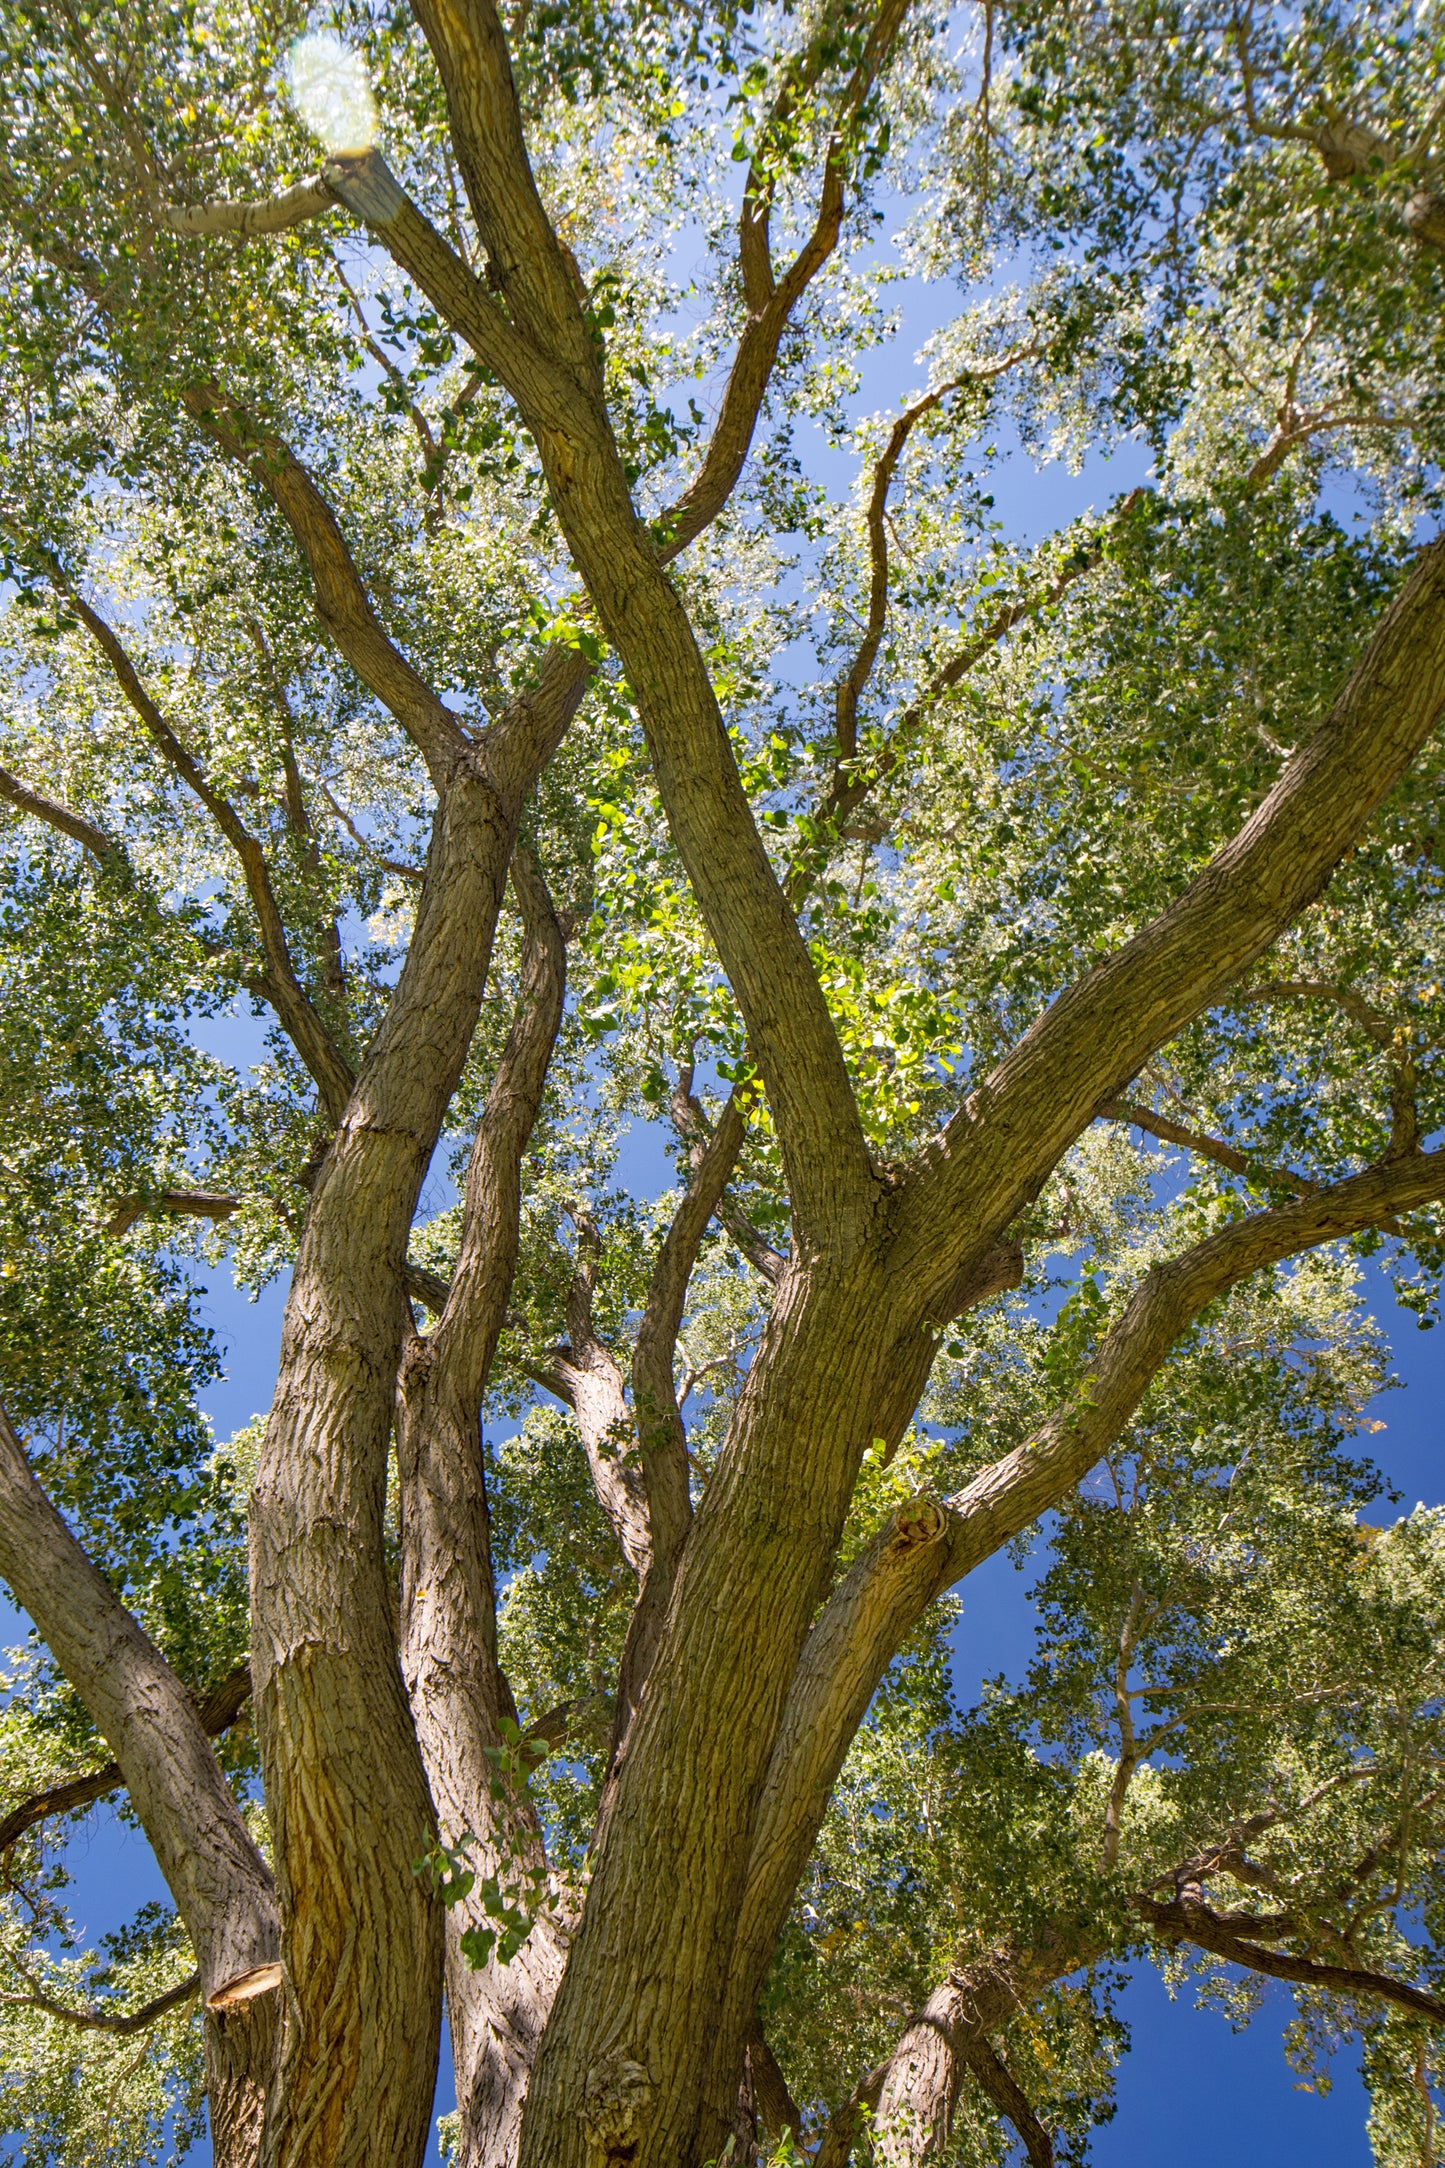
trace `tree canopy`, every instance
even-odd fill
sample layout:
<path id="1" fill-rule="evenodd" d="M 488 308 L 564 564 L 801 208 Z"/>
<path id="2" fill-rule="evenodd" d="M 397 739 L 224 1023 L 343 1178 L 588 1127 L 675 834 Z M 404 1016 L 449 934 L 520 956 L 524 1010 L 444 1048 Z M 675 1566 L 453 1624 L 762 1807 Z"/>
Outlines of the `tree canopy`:
<path id="1" fill-rule="evenodd" d="M 4 2118 L 27 2168 L 169 2159 L 206 2126 L 222 2168 L 413 2168 L 426 2147 L 444 2002 L 460 2104 L 445 2141 L 462 2168 L 1079 2161 L 1128 2073 L 1117 1986 L 1137 1960 L 1244 2023 L 1282 1982 L 1301 2083 L 1357 2057 L 1384 2168 L 1444 2162 L 1445 1511 L 1397 1512 L 1360 1436 L 1390 1356 L 1362 1294 L 1367 1257 L 1430 1325 L 1445 1251 L 1441 782 L 1445 668 L 1445 32 L 1431 4 L 997 0 L 939 13 L 895 1 L 418 0 L 313 13 L 261 0 L 18 0 L 2 21 L 0 596 L 0 1575 L 36 1625 L 0 1714 L 0 2017 Z M 220 1443 L 200 1411 L 218 1366 L 193 1267 L 225 1257 L 244 1288 L 291 1276 L 271 1414 Z M 66 1903 L 79 1816 L 107 1796 L 144 1829 L 173 1900 L 90 1949 Z M 1008 1545 L 1038 1561 L 1035 1658 L 967 1709 L 949 1685 L 966 1575 Z"/>

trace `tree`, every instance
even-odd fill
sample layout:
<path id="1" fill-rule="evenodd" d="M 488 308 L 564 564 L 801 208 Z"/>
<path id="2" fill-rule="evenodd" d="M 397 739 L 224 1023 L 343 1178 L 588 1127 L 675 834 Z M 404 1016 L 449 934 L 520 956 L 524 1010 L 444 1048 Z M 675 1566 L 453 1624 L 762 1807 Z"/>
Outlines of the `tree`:
<path id="1" fill-rule="evenodd" d="M 1369 1477 L 1343 1450 L 1380 1371 L 1347 1256 L 1382 1248 L 1425 1316 L 1441 1258 L 1436 725 L 1445 702 L 1438 130 L 1441 37 L 1424 8 L 997 7 L 943 22 L 906 6 L 494 8 L 485 0 L 346 11 L 312 35 L 294 9 L 38 4 L 6 23 L 6 345 L 8 1167 L 0 1568 L 41 1641 L 12 1703 L 14 2023 L 39 2057 L 54 2145 L 152 2145 L 165 2098 L 198 2099 L 197 2024 L 218 2161 L 413 2163 L 425 2145 L 445 1979 L 466 2166 L 697 2168 L 770 2132 L 901 2162 L 1073 2143 L 1109 2091 L 1109 1965 L 1133 1949 L 1298 1990 L 1298 2057 L 1360 2032 L 1386 2161 L 1439 2158 L 1433 2082 L 1441 1536 L 1430 1514 L 1360 1538 Z M 194 1406 L 211 1361 L 180 1259 L 222 1241 L 252 1280 L 292 1268 L 279 1378 L 264 1434 L 213 1454 Z M 92 1975 L 64 1949 L 47 1820 L 121 1785 L 175 1898 Z M 965 1719 L 941 1688 L 947 1590 L 1059 1511 L 1036 1671 Z M 1148 479 L 1041 541 L 999 522 L 1029 457 L 1120 452 Z M 863 371 L 898 321 L 930 333 L 906 404 L 858 419 Z M 159 2025 L 165 2054 L 95 2065 L 68 2100 L 54 2042 Z M 619 1187 L 619 1139 L 647 1114 L 675 1133 L 675 1185 Z M 259 1070 L 206 1051 L 208 1019 L 240 1000 L 271 1022 Z M 438 1149 L 452 1152 L 453 1201 L 425 1191 Z M 484 1411 L 522 1427 L 487 1451 Z"/>

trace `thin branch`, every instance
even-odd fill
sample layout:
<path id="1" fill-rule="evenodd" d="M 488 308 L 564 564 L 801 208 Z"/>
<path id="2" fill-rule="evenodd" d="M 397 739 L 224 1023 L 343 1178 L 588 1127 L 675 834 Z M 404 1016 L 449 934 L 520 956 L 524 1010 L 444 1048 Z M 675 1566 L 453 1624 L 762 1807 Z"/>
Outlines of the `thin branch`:
<path id="1" fill-rule="evenodd" d="M 53 582 L 79 617 L 111 669 L 122 692 L 166 762 L 212 816 L 240 862 L 257 920 L 265 959 L 267 992 L 285 1029 L 317 1085 L 330 1121 L 339 1122 L 354 1083 L 351 1069 L 300 984 L 292 964 L 284 922 L 272 886 L 263 848 L 242 821 L 233 806 L 208 780 L 200 766 L 173 731 L 144 686 L 128 654 L 112 627 L 88 604 L 58 566 L 52 569 Z"/>
<path id="2" fill-rule="evenodd" d="M 1189 1941 L 1229 1961 L 1282 1981 L 1342 1994 L 1363 1995 L 1389 2002 L 1434 2024 L 1445 2024 L 1445 2002 L 1422 1990 L 1375 1971 L 1317 1962 L 1262 1948 L 1228 1926 L 1205 1904 L 1180 1898 L 1168 1904 L 1138 1896 L 1132 1901 L 1141 1918 L 1158 1932 L 1175 1941 Z"/>
<path id="3" fill-rule="evenodd" d="M 743 1255 L 770 1284 L 776 1284 L 787 1261 L 748 1220 L 724 1186 L 714 1209 L 714 1217 Z M 692 1066 L 688 1063 L 670 1100 L 670 1114 L 679 1135 L 688 1142 L 690 1160 L 705 1150 L 712 1135 L 700 1102 L 692 1095 Z"/>
<path id="4" fill-rule="evenodd" d="M 1018 625 L 1048 609 L 1103 560 L 1108 533 L 1121 524 L 1150 492 L 1138 487 L 1122 499 L 1106 525 L 1097 531 L 1087 548 L 1077 549 L 1048 586 L 999 607 L 981 632 L 972 635 L 942 664 L 899 718 L 886 745 L 867 762 L 840 763 L 811 817 L 815 838 L 795 859 L 785 880 L 785 892 L 796 908 L 813 884 L 830 838 L 841 831 L 867 797 L 898 770 L 918 729 L 944 695 L 963 681 Z"/>
<path id="5" fill-rule="evenodd" d="M 1117 1866 L 1124 1802 L 1134 1773 L 1147 1750 L 1136 1739 L 1128 1683 L 1144 1601 L 1142 1587 L 1136 1579 L 1132 1587 L 1129 1603 L 1120 1634 L 1114 1678 L 1114 1700 L 1120 1731 L 1120 1751 L 1114 1779 L 1111 1784 L 1106 1809 L 1102 1859 L 1106 1871 Z"/>
<path id="6" fill-rule="evenodd" d="M 439 793 L 460 757 L 464 759 L 471 742 L 457 718 L 386 634 L 342 533 L 335 512 L 289 447 L 214 384 L 193 384 L 184 389 L 183 403 L 197 425 L 273 502 L 285 520 L 310 572 L 316 617 L 345 660 L 415 744 Z"/>
<path id="7" fill-rule="evenodd" d="M 390 858 L 379 852 L 366 836 L 360 831 L 323 781 L 319 786 L 329 809 L 357 846 L 383 870 L 420 887 L 425 877 L 422 869 Z"/>
<path id="8" fill-rule="evenodd" d="M 1261 1168 L 1229 1143 L 1180 1124 L 1135 1101 L 1109 1100 L 1098 1110 L 1100 1118 L 1136 1127 L 1160 1140 L 1177 1145 L 1253 1181 L 1286 1190 L 1298 1196 L 1306 1196 L 1319 1185 L 1284 1169 Z"/>
<path id="9" fill-rule="evenodd" d="M 1037 338 L 990 365 L 970 369 L 935 387 L 897 417 L 875 468 L 866 519 L 870 558 L 869 610 L 864 635 L 850 665 L 834 689 L 835 727 L 840 763 L 854 761 L 857 751 L 857 713 L 859 700 L 873 669 L 887 619 L 889 578 L 887 500 L 897 466 L 915 425 L 962 386 L 990 382 L 1039 350 Z"/>
<path id="10" fill-rule="evenodd" d="M 774 277 L 769 233 L 775 181 L 766 159 L 771 139 L 786 126 L 797 101 L 821 78 L 828 49 L 828 32 L 837 27 L 825 19 L 805 53 L 793 64 L 760 138 L 745 185 L 739 228 L 739 258 L 749 316 L 738 344 L 716 422 L 698 475 L 658 523 L 664 562 L 681 552 L 716 518 L 731 495 L 744 464 L 784 332 L 800 299 L 836 249 L 844 211 L 845 137 L 887 61 L 908 12 L 910 0 L 880 0 L 859 60 L 842 96 L 826 151 L 818 209 L 813 228 L 780 280 Z"/>
<path id="11" fill-rule="evenodd" d="M 1395 1028 L 1387 1017 L 1351 988 L 1334 982 L 1310 980 L 1282 980 L 1263 982 L 1242 990 L 1229 998 L 1237 1006 L 1298 1000 L 1323 1000 L 1333 1003 L 1379 1045 L 1386 1048 L 1393 1046 Z"/>
<path id="12" fill-rule="evenodd" d="M 111 1761 L 98 1769 L 70 1779 L 24 1799 L 0 1821 L 0 1855 L 4 1854 L 28 1829 L 59 1814 L 72 1812 L 122 1788 L 125 1780 L 117 1763 Z M 243 1664 L 219 1682 L 200 1703 L 199 1718 L 207 1737 L 217 1737 L 236 1724 L 250 1695 L 250 1669 Z"/>
<path id="13" fill-rule="evenodd" d="M 123 2036 L 140 2032 L 200 1994 L 200 1973 L 193 1973 L 188 1978 L 132 2013 L 120 2017 L 97 2009 L 78 2011 L 61 2004 L 33 1985 L 26 1994 L 0 1993 L 0 2005 L 35 2008 L 78 2028 Z"/>

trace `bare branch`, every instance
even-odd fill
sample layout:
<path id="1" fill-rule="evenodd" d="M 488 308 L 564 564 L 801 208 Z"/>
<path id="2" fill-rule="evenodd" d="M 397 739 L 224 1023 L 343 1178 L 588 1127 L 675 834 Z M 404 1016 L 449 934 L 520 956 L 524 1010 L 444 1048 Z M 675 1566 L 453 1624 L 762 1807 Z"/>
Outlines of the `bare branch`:
<path id="1" fill-rule="evenodd" d="M 213 201 L 192 206 L 167 206 L 160 213 L 163 225 L 179 236 L 232 235 L 244 239 L 274 234 L 339 206 L 339 199 L 322 175 L 316 175 L 267 200 Z"/>
<path id="2" fill-rule="evenodd" d="M 1233 1005 L 1267 1004 L 1277 1002 L 1322 1000 L 1333 1003 L 1379 1045 L 1388 1048 L 1394 1044 L 1395 1029 L 1390 1020 L 1353 989 L 1333 982 L 1308 980 L 1265 981 L 1230 996 Z"/>
<path id="3" fill-rule="evenodd" d="M 14 1806 L 0 1822 L 0 1856 L 38 1822 L 84 1807 L 122 1787 L 125 1781 L 118 1763 L 112 1762 L 31 1796 Z M 250 1668 L 241 1665 L 216 1685 L 199 1705 L 200 1724 L 208 1737 L 218 1737 L 238 1721 L 250 1693 Z"/>
<path id="4" fill-rule="evenodd" d="M 188 1978 L 132 2013 L 122 2016 L 95 2009 L 77 2011 L 56 2001 L 32 1984 L 28 1992 L 23 1994 L 0 1993 L 0 2004 L 35 2008 L 78 2028 L 125 2036 L 144 2030 L 174 2010 L 188 2003 L 200 1994 L 200 1975 L 194 1972 Z"/>
<path id="5" fill-rule="evenodd" d="M 1134 1101 L 1111 1100 L 1099 1109 L 1099 1117 L 1138 1128 L 1164 1142 L 1173 1143 L 1253 1181 L 1288 1190 L 1297 1195 L 1306 1195 L 1318 1185 L 1287 1170 L 1259 1167 L 1243 1153 L 1225 1141 L 1188 1128 Z"/>
<path id="6" fill-rule="evenodd" d="M 772 140 L 786 124 L 797 102 L 819 80 L 835 24 L 825 17 L 806 51 L 791 69 L 755 152 L 745 187 L 739 230 L 739 255 L 749 315 L 733 361 L 718 417 L 699 473 L 659 524 L 664 562 L 681 552 L 720 514 L 740 476 L 783 335 L 795 307 L 836 248 L 844 211 L 845 134 L 871 92 L 906 18 L 910 0 L 880 0 L 860 58 L 843 96 L 826 153 L 817 217 L 812 230 L 780 281 L 774 278 L 769 231 L 775 181 L 767 159 Z"/>
<path id="7" fill-rule="evenodd" d="M 794 861 L 785 880 L 786 893 L 796 907 L 815 881 L 830 841 L 838 835 L 869 794 L 898 771 L 920 726 L 945 694 L 962 682 L 1016 627 L 1050 607 L 1103 560 L 1109 531 L 1121 525 L 1150 492 L 1138 487 L 1128 494 L 1086 546 L 1073 553 L 1049 585 L 999 607 L 981 631 L 969 637 L 939 668 L 896 722 L 886 746 L 867 763 L 839 761 L 827 791 L 811 815 L 816 838 Z"/>
<path id="8" fill-rule="evenodd" d="M 1229 1961 L 1273 1978 L 1340 1994 L 1361 1995 L 1383 2000 L 1435 2024 L 1445 2024 L 1445 2002 L 1427 1992 L 1374 1971 L 1319 1962 L 1260 1947 L 1201 1902 L 1182 1897 L 1168 1904 L 1137 1896 L 1132 1901 L 1141 1918 L 1170 1941 L 1189 1941 Z"/>
<path id="9" fill-rule="evenodd" d="M 866 519 L 870 558 L 869 610 L 864 635 L 850 665 L 834 690 L 835 728 L 840 764 L 854 761 L 857 751 L 857 713 L 859 700 L 873 669 L 887 617 L 889 566 L 885 519 L 889 491 L 900 459 L 915 425 L 961 387 L 989 382 L 1038 352 L 1037 339 L 1005 356 L 995 363 L 970 369 L 941 384 L 916 401 L 896 419 L 875 469 Z"/>
<path id="10" fill-rule="evenodd" d="M 335 513 L 291 449 L 214 384 L 191 384 L 183 393 L 183 404 L 199 427 L 274 503 L 288 525 L 310 572 L 317 618 L 343 657 L 416 745 L 438 790 L 442 791 L 459 757 L 464 757 L 471 742 L 459 722 L 384 631 L 343 536 Z"/>
<path id="11" fill-rule="evenodd" d="M 714 1218 L 729 1235 L 741 1253 L 770 1284 L 776 1284 L 787 1261 L 747 1219 L 725 1186 L 714 1209 Z M 690 1145 L 689 1155 L 694 1164 L 711 1136 L 701 1104 L 691 1093 L 692 1068 L 688 1066 L 672 1095 L 670 1110 L 675 1129 Z"/>
<path id="12" fill-rule="evenodd" d="M 190 1935 L 208 1994 L 278 1955 L 279 1917 L 275 1889 L 213 1753 L 195 1701 L 87 1557 L 37 1482 L 20 1439 L 0 1408 L 0 1571 L 111 1748 L 135 1809 Z"/>
<path id="13" fill-rule="evenodd" d="M 786 2079 L 766 2038 L 760 2018 L 755 2020 L 748 2038 L 747 2053 L 757 2111 L 764 2128 L 774 2136 L 790 2131 L 796 2144 L 801 2143 L 804 2130 L 802 2113 L 792 2096 Z"/>
<path id="14" fill-rule="evenodd" d="M 340 805 L 327 785 L 323 782 L 320 787 L 329 809 L 357 846 L 383 870 L 418 887 L 425 877 L 422 869 L 388 857 L 377 851 L 366 836 L 359 830 L 350 816 Z"/>
<path id="15" fill-rule="evenodd" d="M 691 1179 L 659 1249 L 635 1343 L 632 1369 L 633 1415 L 648 1503 L 649 1559 L 630 1622 L 620 1667 L 617 1712 L 609 1764 L 616 1767 L 660 1641 L 692 1520 L 686 1435 L 673 1381 L 675 1348 L 693 1266 L 704 1235 L 720 1201 L 744 1141 L 743 1107 L 752 1087 L 735 1087 L 706 1143 L 697 1138 L 690 1153 Z"/>

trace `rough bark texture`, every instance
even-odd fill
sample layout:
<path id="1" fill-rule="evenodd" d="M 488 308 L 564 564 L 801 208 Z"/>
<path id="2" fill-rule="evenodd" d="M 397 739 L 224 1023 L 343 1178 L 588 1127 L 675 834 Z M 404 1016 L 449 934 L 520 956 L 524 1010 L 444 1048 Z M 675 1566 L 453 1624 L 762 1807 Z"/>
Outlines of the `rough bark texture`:
<path id="1" fill-rule="evenodd" d="M 33 1621 L 109 1745 L 195 1949 L 202 1993 L 209 2002 L 236 1981 L 274 1966 L 280 1950 L 280 1916 L 272 1877 L 251 1839 L 209 1742 L 196 1702 L 76 1542 L 30 1470 L 22 1443 L 0 1410 L 0 1573 Z M 207 2018 L 207 2073 L 218 2081 L 210 2100 L 215 2157 L 222 2168 L 252 2168 L 274 2062 L 277 1993 L 272 1989 L 247 2005 L 244 2017 L 214 2012 Z"/>
<path id="2" fill-rule="evenodd" d="M 567 542 L 633 688 L 671 829 L 746 1020 L 781 1140 L 794 1212 L 795 1247 L 719 1473 L 695 1523 L 660 1651 L 598 1843 L 589 1901 L 535 2076 L 521 2154 L 525 2163 L 583 2163 L 623 2152 L 643 2168 L 688 2157 L 698 2143 L 704 2042 L 713 2034 L 729 1927 L 744 1885 L 753 1814 L 790 1677 L 838 1533 L 884 1375 L 957 1274 L 982 1257 L 1104 1099 L 1114 1096 L 1150 1053 L 1236 978 L 1310 900 L 1436 722 L 1445 699 L 1445 558 L 1427 551 L 1330 718 L 1292 762 L 1254 818 L 1171 910 L 1054 1004 L 894 1196 L 869 1167 L 837 1044 L 801 939 L 755 831 L 696 640 L 633 507 L 601 404 L 576 293 L 528 172 L 500 23 L 483 0 L 454 0 L 422 15 L 447 90 L 455 144 L 511 320 L 539 365 L 513 367 L 491 311 L 469 298 L 459 326 L 503 375 L 534 433 Z M 377 230 L 425 286 L 428 266 L 414 223 L 393 204 Z M 649 1952 L 648 1992 L 620 1987 L 639 1948 Z"/>
<path id="3" fill-rule="evenodd" d="M 1445 1194 L 1445 1159 L 1414 1152 L 1237 1224 L 1146 1277 L 1068 1406 L 950 1501 L 911 1500 L 834 1588 L 835 1559 L 864 1449 L 903 1434 L 946 1319 L 1009 1280 L 1006 1231 L 1079 1135 L 1165 1042 L 1231 987 L 1314 899 L 1445 710 L 1445 544 L 1425 550 L 1338 701 L 1243 828 L 1173 905 L 1057 999 L 904 1175 L 872 1164 L 839 1044 L 797 917 L 756 828 L 699 643 L 665 565 L 720 509 L 738 476 L 790 312 L 839 237 L 845 136 L 904 21 L 906 0 L 877 5 L 822 162 L 813 230 L 781 277 L 771 259 L 769 160 L 749 170 L 738 239 L 745 319 L 717 428 L 695 484 L 653 529 L 638 516 L 606 409 L 595 325 L 532 179 L 501 21 L 489 0 L 418 0 L 489 271 L 483 285 L 408 201 L 376 152 L 339 158 L 278 202 L 166 213 L 173 233 L 275 232 L 340 200 L 367 224 L 519 405 L 577 570 L 632 690 L 672 835 L 743 1016 L 783 1152 L 794 1241 L 721 1458 L 693 1515 L 671 1353 L 693 1260 L 742 1140 L 736 1101 L 697 1157 L 642 1320 L 628 1408 L 623 1367 L 592 1330 L 586 1225 L 557 1385 L 575 1408 L 598 1494 L 639 1581 L 586 1910 L 572 1944 L 545 1918 L 511 1967 L 468 1968 L 457 1938 L 485 1915 L 459 1906 L 448 1923 L 410 1869 L 432 1826 L 477 1837 L 482 1874 L 541 1853 L 525 1801 L 489 1803 L 493 1749 L 514 1706 L 498 1661 L 479 1412 L 516 1254 L 519 1173 L 562 1003 L 560 936 L 524 855 L 514 865 L 527 931 L 524 998 L 471 1158 L 458 1266 L 428 1340 L 408 1312 L 406 1245 L 418 1195 L 475 1029 L 522 804 L 579 700 L 588 666 L 557 646 L 536 689 L 477 742 L 385 633 L 335 518 L 303 464 L 209 383 L 181 390 L 191 420 L 284 518 L 309 575 L 317 621 L 424 758 L 438 801 L 412 947 L 384 1019 L 355 1078 L 293 972 L 263 850 L 156 710 L 110 627 L 68 592 L 155 745 L 232 841 L 262 936 L 268 992 L 317 1082 L 334 1136 L 318 1169 L 287 1308 L 279 1381 L 251 1510 L 254 1697 L 279 1873 L 283 1993 L 272 1993 L 277 1907 L 189 1699 L 42 1498 L 12 1432 L 0 1430 L 0 1564 L 104 1731 L 193 1938 L 213 2011 L 208 2046 L 219 2160 L 278 2168 L 413 2168 L 425 2147 L 445 1964 L 457 2053 L 465 2168 L 691 2168 L 783 2106 L 754 2023 L 758 1987 L 848 1745 L 889 1660 L 926 1603 L 1067 1492 L 1119 1434 L 1181 1329 L 1245 1273 Z M 969 2068 L 1040 2160 L 1048 2147 L 988 2039 L 1026 1987 L 1087 1960 L 1065 1944 L 946 1981 L 852 2105 L 878 2103 L 884 2158 L 901 2166 L 939 2152 Z M 402 1655 L 383 1566 L 387 1455 L 395 1421 L 403 1496 Z M 93 826 L 1 774 L 0 792 L 103 857 L 111 846 Z M 881 633 L 885 576 L 838 710 L 844 743 Z M 783 86 L 776 123 L 821 82 L 829 17 Z M 1366 155 L 1346 125 L 1316 145 L 1341 178 Z M 852 2142 L 845 2113 L 817 2157 L 831 2168 Z M 1405 214 L 1428 242 L 1439 201 Z"/>
<path id="4" fill-rule="evenodd" d="M 502 1716 L 516 1716 L 512 1694 L 497 1662 L 495 1604 L 480 1426 L 481 1401 L 511 1286 L 518 1238 L 521 1157 L 533 1126 L 561 1014 L 565 979 L 565 945 L 544 888 L 519 850 L 513 868 L 527 931 L 518 1015 L 479 1126 L 468 1169 L 461 1248 L 443 1311 L 429 1342 L 412 1337 L 403 1369 L 396 1419 L 403 1519 L 402 1660 L 419 1745 L 443 1837 L 452 1844 L 468 1832 L 478 1840 L 471 1856 L 480 1878 L 505 1873 L 520 1847 L 531 1862 L 541 1857 L 535 1818 L 489 1798 Z M 460 1949 L 460 1936 L 487 1919 L 476 1896 L 449 1910 L 446 1925 L 447 2003 L 461 2119 L 460 2168 L 502 2168 L 514 2159 L 528 2078 L 566 1958 L 556 1923 L 544 1915 L 512 1964 L 473 1969 Z"/>
<path id="5" fill-rule="evenodd" d="M 564 730 L 585 684 L 586 665 L 569 651 L 554 651 L 537 689 L 503 717 L 487 747 L 458 761 L 438 806 L 414 935 L 405 966 L 318 1179 L 288 1298 L 278 1384 L 251 1509 L 253 1661 L 259 1737 L 280 1872 L 288 1994 L 280 2114 L 268 2129 L 268 2161 L 341 2167 L 362 2160 L 419 2161 L 426 2142 L 440 2016 L 442 1940 L 439 1910 L 410 1870 L 433 1824 L 433 1811 L 397 1657 L 382 1538 L 387 1456 L 406 1320 L 404 1258 L 417 1196 L 476 1024 L 521 803 Z"/>

